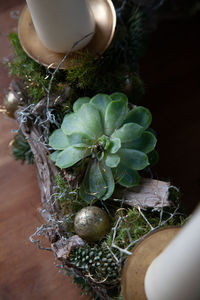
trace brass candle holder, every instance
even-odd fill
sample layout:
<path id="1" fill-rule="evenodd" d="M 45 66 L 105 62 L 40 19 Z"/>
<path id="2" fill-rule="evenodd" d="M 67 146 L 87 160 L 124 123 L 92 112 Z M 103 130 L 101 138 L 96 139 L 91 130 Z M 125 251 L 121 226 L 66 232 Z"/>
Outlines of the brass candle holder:
<path id="1" fill-rule="evenodd" d="M 111 42 L 113 38 L 115 30 L 116 22 L 116 16 L 115 9 L 111 0 L 91 0 L 90 3 L 91 7 L 95 20 L 95 33 L 93 37 L 89 43 L 82 51 L 87 51 L 96 56 L 100 55 L 107 49 Z M 27 6 L 25 6 L 24 10 L 23 10 L 19 20 L 18 29 L 19 38 L 22 46 L 27 55 L 37 62 L 45 66 L 50 66 L 55 69 L 67 53 L 57 53 L 50 50 L 46 48 L 40 40 L 35 30 L 30 13 Z M 78 52 L 72 52 L 65 60 L 60 67 L 61 69 L 65 69 L 71 64 L 71 60 L 79 56 Z"/>
<path id="2" fill-rule="evenodd" d="M 145 292 L 144 283 L 146 272 L 148 268 L 154 259 L 162 252 L 178 233 L 180 229 L 179 227 L 167 227 L 169 228 L 160 229 L 148 235 L 140 242 L 134 248 L 131 256 L 127 260 L 124 267 L 122 277 L 122 294 L 124 300 L 147 300 Z"/>

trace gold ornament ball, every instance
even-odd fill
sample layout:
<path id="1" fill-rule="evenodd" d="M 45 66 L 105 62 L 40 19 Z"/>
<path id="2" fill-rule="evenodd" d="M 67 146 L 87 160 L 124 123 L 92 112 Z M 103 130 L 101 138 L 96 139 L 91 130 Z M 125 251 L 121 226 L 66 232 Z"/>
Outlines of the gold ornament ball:
<path id="1" fill-rule="evenodd" d="M 99 240 L 103 238 L 110 228 L 110 220 L 107 213 L 105 211 L 98 207 L 92 206 L 84 208 L 78 212 L 75 218 L 74 224 L 75 232 L 82 238 L 87 241 L 94 242 Z"/>
<path id="2" fill-rule="evenodd" d="M 6 110 L 6 113 L 9 117 L 14 118 L 15 118 L 15 112 L 18 108 L 18 101 L 14 94 L 14 93 L 11 92 L 11 91 L 5 96 L 3 104 Z"/>

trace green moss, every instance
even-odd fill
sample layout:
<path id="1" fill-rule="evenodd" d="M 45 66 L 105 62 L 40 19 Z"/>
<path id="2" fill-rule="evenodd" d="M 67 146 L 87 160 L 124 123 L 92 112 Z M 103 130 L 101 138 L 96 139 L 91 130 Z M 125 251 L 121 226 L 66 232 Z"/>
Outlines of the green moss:
<path id="1" fill-rule="evenodd" d="M 72 65 L 68 67 L 67 74 L 67 81 L 74 85 L 78 88 L 82 89 L 86 89 L 90 86 L 92 85 L 92 81 L 94 80 L 97 68 L 95 64 L 95 60 L 94 57 L 87 52 L 79 52 L 79 56 L 78 57 L 73 59 L 72 61 Z"/>
<path id="2" fill-rule="evenodd" d="M 46 72 L 46 68 L 36 62 L 27 56 L 27 55 L 22 48 L 17 34 L 12 32 L 9 36 L 10 41 L 14 51 L 15 56 L 12 60 L 8 62 L 9 71 L 11 76 L 16 76 L 24 80 L 27 91 L 33 102 L 37 103 L 40 100 L 46 95 L 46 90 L 49 84 L 49 78 L 45 79 L 47 74 Z M 52 87 L 52 91 L 57 91 L 57 80 L 55 80 Z"/>
<path id="3" fill-rule="evenodd" d="M 122 220 L 118 227 L 116 237 L 114 243 L 119 247 L 125 249 L 130 243 L 130 238 L 135 241 L 141 238 L 147 234 L 151 229 L 148 223 L 149 222 L 154 229 L 159 226 L 160 220 L 160 211 L 156 210 L 148 209 L 143 212 L 148 222 L 143 218 L 140 212 L 137 208 L 128 209 L 124 209 L 116 213 L 116 221 L 121 215 Z M 184 215 L 178 213 L 171 219 L 166 223 L 160 227 L 177 226 L 181 226 L 185 223 L 186 219 Z M 167 220 L 175 208 L 171 206 L 171 208 L 164 209 L 163 213 L 162 220 L 163 221 Z M 113 231 L 111 231 L 107 237 L 106 243 L 110 246 L 112 245 Z M 128 250 L 130 251 L 132 247 Z"/>
<path id="4" fill-rule="evenodd" d="M 78 189 L 72 189 L 69 185 L 64 177 L 59 174 L 58 174 L 56 178 L 56 198 L 58 201 L 61 208 L 62 216 L 69 215 L 75 216 L 73 215 L 77 213 L 77 212 L 85 206 L 85 203 L 78 198 Z"/>
<path id="5" fill-rule="evenodd" d="M 91 96 L 95 93 L 111 93 L 116 90 L 126 92 L 125 88 L 127 81 L 127 75 L 130 69 L 127 63 L 123 62 L 122 58 L 116 62 L 112 57 L 118 58 L 113 55 L 120 52 L 115 42 L 108 51 L 107 50 L 103 56 L 95 58 L 88 52 L 79 52 L 79 56 L 73 59 L 71 66 L 69 66 L 67 70 L 61 70 L 57 72 L 52 85 L 52 92 L 60 93 L 62 85 L 67 83 L 71 85 L 73 92 L 69 98 L 72 102 L 77 98 L 84 95 Z M 15 56 L 8 64 L 10 75 L 19 77 L 24 80 L 25 86 L 29 95 L 33 102 L 37 103 L 40 100 L 46 95 L 46 89 L 48 88 L 50 76 L 47 79 L 47 72 L 46 68 L 34 61 L 26 54 L 22 48 L 17 34 L 11 33 L 9 37 Z M 143 84 L 138 74 L 134 70 L 133 64 L 131 68 L 132 76 L 131 74 L 132 93 L 131 91 L 130 101 L 136 103 L 139 98 L 144 94 Z"/>
<path id="6" fill-rule="evenodd" d="M 119 67 L 119 65 L 108 69 L 104 61 L 104 56 L 96 58 L 88 52 L 79 52 L 79 57 L 72 59 L 72 65 L 68 67 L 67 72 L 67 80 L 75 90 L 80 89 L 84 94 L 87 90 L 87 96 L 91 96 L 95 93 L 111 93 L 115 90 L 121 90 L 125 82 L 126 78 L 126 73 L 124 70 L 124 66 Z"/>

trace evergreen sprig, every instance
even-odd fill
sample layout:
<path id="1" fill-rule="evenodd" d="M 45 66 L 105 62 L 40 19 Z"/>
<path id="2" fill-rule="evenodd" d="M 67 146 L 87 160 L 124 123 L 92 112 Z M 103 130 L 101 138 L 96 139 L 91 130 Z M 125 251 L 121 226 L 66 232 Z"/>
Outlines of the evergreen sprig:
<path id="1" fill-rule="evenodd" d="M 81 288 L 81 294 L 82 296 L 86 295 L 90 297 L 89 299 L 93 299 L 94 295 L 94 292 L 91 287 L 84 279 L 85 278 L 77 275 L 75 275 L 73 279 L 73 283 L 77 285 Z M 95 298 L 96 300 L 100 300 L 99 298 Z M 98 297 L 97 295 L 96 297 Z"/>
<path id="2" fill-rule="evenodd" d="M 20 130 L 15 136 L 14 139 L 12 146 L 12 151 L 13 155 L 16 160 L 21 160 L 22 164 L 25 162 L 29 164 L 32 164 L 34 159 L 34 157 L 30 147 L 23 134 Z"/>

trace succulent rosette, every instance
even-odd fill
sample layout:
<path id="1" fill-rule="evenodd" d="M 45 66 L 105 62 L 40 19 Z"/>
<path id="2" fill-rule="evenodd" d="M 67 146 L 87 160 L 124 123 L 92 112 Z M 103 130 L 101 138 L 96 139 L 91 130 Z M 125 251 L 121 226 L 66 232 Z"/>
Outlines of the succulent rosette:
<path id="1" fill-rule="evenodd" d="M 88 163 L 83 180 L 81 183 L 79 194 L 81 198 L 88 202 L 98 199 L 106 200 L 113 194 L 115 186 L 115 182 L 125 187 L 132 187 L 139 184 L 140 178 L 139 171 L 147 167 L 149 164 L 148 154 L 154 150 L 156 143 L 156 136 L 148 129 L 152 119 L 151 113 L 148 109 L 141 106 L 136 106 L 132 109 L 129 109 L 127 95 L 120 93 L 114 93 L 109 96 L 105 94 L 99 94 L 90 99 L 87 97 L 80 98 L 73 104 L 73 112 L 65 116 L 60 129 L 55 130 L 49 138 L 49 145 L 56 151 L 51 154 L 51 158 L 59 168 L 70 168 L 78 162 L 87 158 Z"/>

